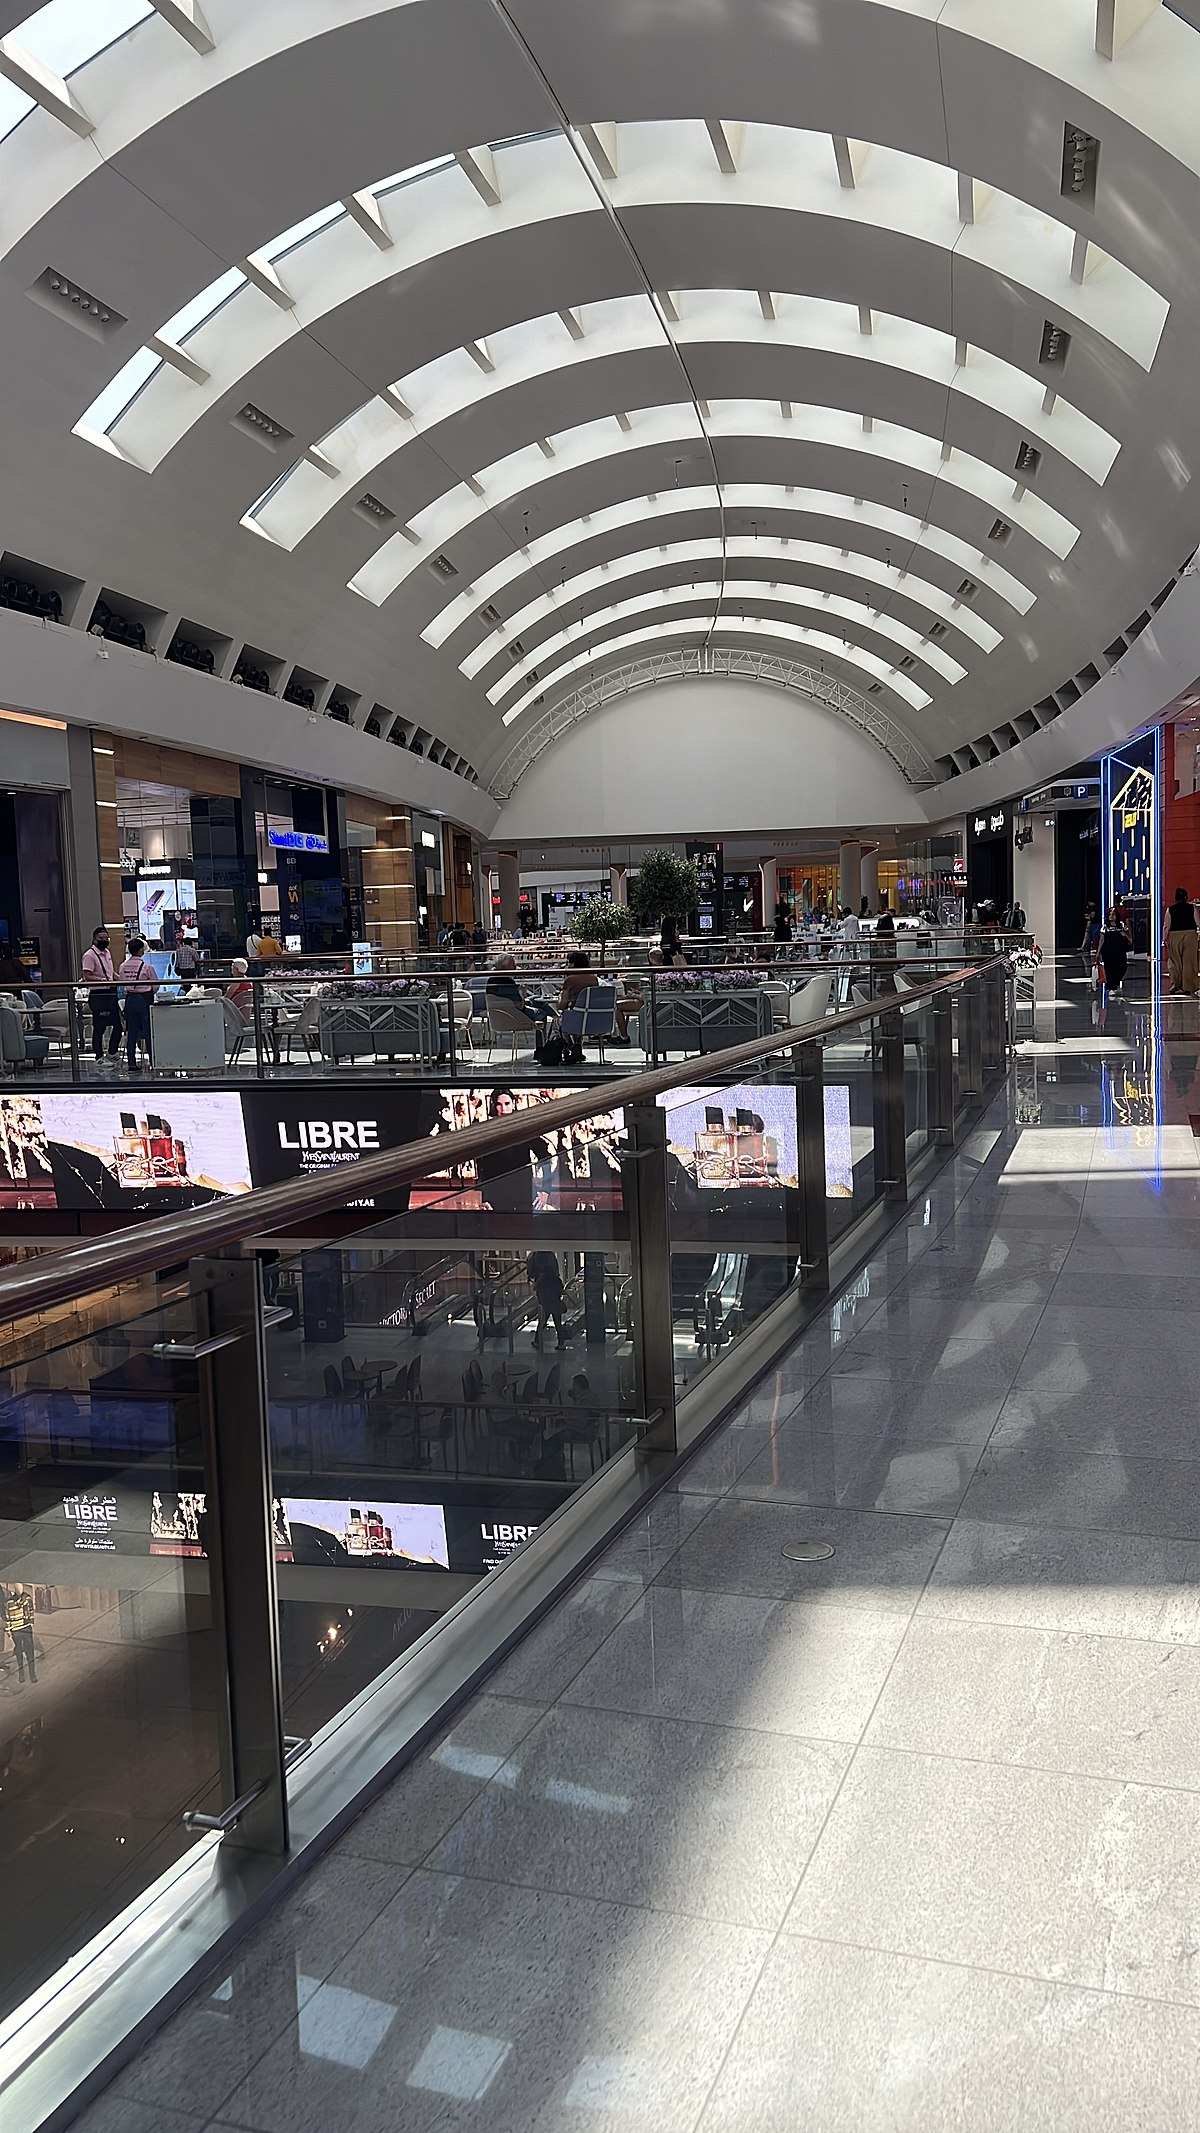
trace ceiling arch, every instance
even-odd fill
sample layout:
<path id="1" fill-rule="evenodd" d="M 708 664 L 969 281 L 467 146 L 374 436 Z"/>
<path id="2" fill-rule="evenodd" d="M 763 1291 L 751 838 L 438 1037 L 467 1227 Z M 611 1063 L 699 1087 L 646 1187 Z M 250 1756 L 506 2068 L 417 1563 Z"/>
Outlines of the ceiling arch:
<path id="1" fill-rule="evenodd" d="M 1200 534 L 1191 363 L 1200 317 L 1200 162 L 1190 118 L 1200 84 L 1200 41 L 1159 17 L 1112 63 L 1098 59 L 1091 4 L 961 0 L 739 0 L 738 10 L 649 10 L 635 21 L 570 0 L 206 0 L 202 25 L 186 1 L 63 0 L 32 11 L 0 2 L 1 356 L 21 384 L 1 450 L 7 554 L 44 561 L 82 586 L 79 627 L 100 588 L 285 658 L 372 704 L 403 692 L 453 751 L 488 763 L 505 747 L 500 717 L 549 660 L 613 657 L 598 614 L 674 616 L 707 587 L 700 624 L 782 627 L 780 610 L 818 602 L 839 652 L 882 656 L 887 688 L 933 754 L 1011 721 L 1082 668 L 1103 669 L 1108 645 L 1176 570 Z M 96 293 L 92 338 L 69 332 L 40 284 L 49 262 Z M 1090 183 L 1069 183 L 1072 125 L 1100 141 Z M 21 89 L 21 25 L 42 86 Z M 5 134 L 5 92 L 33 97 Z M 346 119 L 330 108 L 329 83 L 347 87 Z"/>

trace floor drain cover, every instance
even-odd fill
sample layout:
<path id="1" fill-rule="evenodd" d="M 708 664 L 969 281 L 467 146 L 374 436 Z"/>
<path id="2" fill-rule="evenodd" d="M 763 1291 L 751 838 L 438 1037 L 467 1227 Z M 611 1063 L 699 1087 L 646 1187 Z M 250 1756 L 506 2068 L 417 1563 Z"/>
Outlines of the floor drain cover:
<path id="1" fill-rule="evenodd" d="M 784 1558 L 795 1562 L 807 1562 L 828 1559 L 835 1554 L 834 1546 L 826 1542 L 812 1541 L 801 1541 L 786 1544 L 781 1551 Z"/>

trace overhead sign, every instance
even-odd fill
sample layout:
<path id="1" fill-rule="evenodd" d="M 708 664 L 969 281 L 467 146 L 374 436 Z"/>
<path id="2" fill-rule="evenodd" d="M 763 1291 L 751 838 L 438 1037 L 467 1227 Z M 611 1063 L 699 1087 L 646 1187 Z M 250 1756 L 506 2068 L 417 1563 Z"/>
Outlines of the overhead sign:
<path id="1" fill-rule="evenodd" d="M 268 844 L 278 850 L 320 854 L 328 853 L 329 845 L 327 837 L 316 833 L 307 833 L 294 830 L 281 830 L 270 828 L 268 832 Z"/>

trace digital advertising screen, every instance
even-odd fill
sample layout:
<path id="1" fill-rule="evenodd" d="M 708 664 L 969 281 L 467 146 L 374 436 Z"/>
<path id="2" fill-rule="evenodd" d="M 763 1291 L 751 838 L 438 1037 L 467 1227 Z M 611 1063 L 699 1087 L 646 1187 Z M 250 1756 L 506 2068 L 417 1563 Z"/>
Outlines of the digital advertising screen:
<path id="1" fill-rule="evenodd" d="M 383 1563 L 395 1566 L 449 1568 L 445 1514 L 440 1503 L 420 1504 L 289 1497 L 283 1500 L 294 1561 L 301 1564 Z"/>
<path id="2" fill-rule="evenodd" d="M 255 1185 L 264 1186 L 320 1175 L 384 1151 L 399 1148 L 433 1130 L 439 1111 L 439 1092 L 417 1086 L 378 1088 L 348 1083 L 339 1088 L 316 1080 L 288 1087 L 247 1091 L 243 1098 L 251 1170 Z M 348 1200 L 347 1205 L 382 1205 L 402 1208 L 409 1203 L 406 1189 L 379 1202 Z"/>
<path id="3" fill-rule="evenodd" d="M 620 1107 L 597 1112 L 584 1121 L 540 1134 L 525 1154 L 519 1149 L 498 1153 L 478 1163 L 472 1158 L 441 1166 L 413 1184 L 410 1205 L 573 1213 L 617 1209 L 622 1205 L 619 1142 L 625 1124 Z M 578 1092 L 567 1088 L 493 1088 L 441 1088 L 436 1116 L 426 1130 L 434 1139 L 484 1122 L 534 1112 L 556 1099 Z"/>
<path id="4" fill-rule="evenodd" d="M 669 1152 L 701 1191 L 766 1190 L 798 1186 L 798 1150 L 795 1088 L 787 1085 L 742 1085 L 725 1088 L 681 1089 L 658 1099 L 666 1114 Z"/>
<path id="5" fill-rule="evenodd" d="M 850 1091 L 847 1085 L 826 1085 L 823 1090 L 826 1188 L 826 1198 L 853 1198 L 853 1153 L 850 1114 Z"/>
<path id="6" fill-rule="evenodd" d="M 99 1093 L 75 1091 L 0 1097 L 0 1207 L 161 1211 L 202 1204 L 251 1190 L 251 1173 L 240 1098 L 235 1092 L 187 1092 L 173 1088 L 155 1092 L 139 1089 Z"/>

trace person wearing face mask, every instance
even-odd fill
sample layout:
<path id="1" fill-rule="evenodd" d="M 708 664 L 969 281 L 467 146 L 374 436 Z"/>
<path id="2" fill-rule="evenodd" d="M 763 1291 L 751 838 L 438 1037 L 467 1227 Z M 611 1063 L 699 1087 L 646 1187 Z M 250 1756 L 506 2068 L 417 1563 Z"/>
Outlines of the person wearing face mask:
<path id="1" fill-rule="evenodd" d="M 121 1014 L 116 983 L 116 972 L 107 929 L 101 926 L 94 929 L 91 942 L 82 959 L 82 977 L 89 990 L 89 1005 L 92 1019 L 94 1056 L 97 1061 L 103 1056 L 105 1032 L 109 1033 L 108 1056 L 113 1058 L 119 1053 L 122 1031 Z"/>

